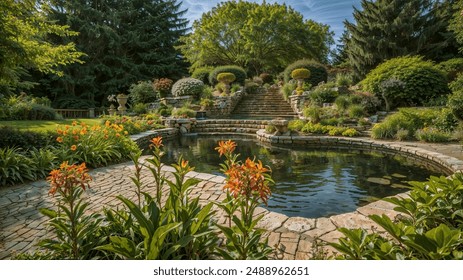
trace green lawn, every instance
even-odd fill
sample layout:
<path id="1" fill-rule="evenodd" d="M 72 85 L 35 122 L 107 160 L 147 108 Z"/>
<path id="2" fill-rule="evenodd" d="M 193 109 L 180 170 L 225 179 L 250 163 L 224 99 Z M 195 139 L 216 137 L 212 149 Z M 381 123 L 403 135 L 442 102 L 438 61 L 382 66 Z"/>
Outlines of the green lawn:
<path id="1" fill-rule="evenodd" d="M 101 124 L 101 119 L 65 119 L 67 120 L 45 121 L 33 121 L 29 120 L 21 121 L 0 121 L 0 126 L 7 126 L 14 127 L 20 129 L 36 131 L 40 132 L 43 131 L 55 131 L 58 125 L 71 125 L 73 121 L 77 121 L 79 124 L 83 122 L 90 126 L 97 124 Z"/>

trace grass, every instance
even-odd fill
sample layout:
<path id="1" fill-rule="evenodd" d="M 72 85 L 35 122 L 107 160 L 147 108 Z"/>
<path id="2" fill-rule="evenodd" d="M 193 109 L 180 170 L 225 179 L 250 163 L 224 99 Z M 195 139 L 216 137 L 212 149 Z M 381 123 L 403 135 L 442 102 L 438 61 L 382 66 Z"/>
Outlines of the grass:
<path id="1" fill-rule="evenodd" d="M 92 126 L 97 124 L 101 124 L 101 119 L 65 119 L 67 120 L 44 121 L 34 121 L 30 120 L 18 121 L 0 121 L 0 126 L 8 126 L 20 129 L 35 131 L 40 132 L 51 131 L 55 131 L 58 125 L 71 125 L 73 121 L 75 121 L 80 124 L 82 122 L 86 123 L 87 125 Z"/>

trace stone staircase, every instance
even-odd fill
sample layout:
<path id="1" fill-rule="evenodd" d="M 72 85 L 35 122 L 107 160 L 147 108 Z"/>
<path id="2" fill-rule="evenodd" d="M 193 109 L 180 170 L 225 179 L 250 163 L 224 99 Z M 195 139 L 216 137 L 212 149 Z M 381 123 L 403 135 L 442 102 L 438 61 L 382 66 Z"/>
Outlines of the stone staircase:
<path id="1" fill-rule="evenodd" d="M 231 115 L 231 118 L 236 119 L 253 119 L 270 120 L 276 118 L 292 119 L 297 118 L 297 114 L 292 109 L 289 103 L 284 100 L 277 87 L 271 87 L 265 92 L 245 96 L 237 105 Z"/>
<path id="2" fill-rule="evenodd" d="M 192 126 L 191 133 L 205 134 L 224 135 L 228 134 L 241 135 L 256 134 L 257 130 L 264 129 L 269 121 L 263 120 L 246 120 L 242 119 L 238 120 L 234 119 L 211 119 L 209 120 L 199 120 Z"/>

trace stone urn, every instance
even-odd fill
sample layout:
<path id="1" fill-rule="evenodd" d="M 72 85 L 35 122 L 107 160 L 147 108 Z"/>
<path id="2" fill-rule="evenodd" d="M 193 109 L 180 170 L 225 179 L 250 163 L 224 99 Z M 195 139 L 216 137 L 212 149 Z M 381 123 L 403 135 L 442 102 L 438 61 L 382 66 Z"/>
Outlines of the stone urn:
<path id="1" fill-rule="evenodd" d="M 118 94 L 116 98 L 117 98 L 117 102 L 119 103 L 119 107 L 117 108 L 120 115 L 124 115 L 126 113 L 126 109 L 128 109 L 124 106 L 127 104 L 128 96 L 129 95 L 124 94 L 120 93 L 122 94 Z"/>
<path id="2" fill-rule="evenodd" d="M 116 107 L 112 104 L 111 104 L 108 111 L 109 111 L 109 115 L 116 115 L 117 109 L 116 111 Z"/>
<path id="3" fill-rule="evenodd" d="M 283 136 L 281 135 L 287 136 L 291 135 L 288 127 L 289 121 L 285 119 L 277 118 L 278 119 L 273 119 L 271 122 L 271 124 L 275 127 L 276 131 L 274 135 L 279 136 Z"/>

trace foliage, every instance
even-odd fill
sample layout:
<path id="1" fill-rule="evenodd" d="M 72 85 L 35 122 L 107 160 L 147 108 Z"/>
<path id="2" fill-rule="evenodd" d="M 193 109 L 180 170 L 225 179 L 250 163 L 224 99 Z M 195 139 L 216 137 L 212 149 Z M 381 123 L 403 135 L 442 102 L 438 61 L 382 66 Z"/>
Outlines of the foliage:
<path id="1" fill-rule="evenodd" d="M 415 135 L 416 139 L 420 141 L 427 142 L 447 142 L 451 140 L 452 135 L 446 132 L 444 132 L 434 127 L 424 127 L 424 128 L 416 130 Z"/>
<path id="2" fill-rule="evenodd" d="M 44 73 L 53 73 L 59 76 L 63 76 L 63 70 L 59 67 L 82 61 L 80 59 L 83 53 L 78 52 L 75 44 L 68 41 L 61 44 L 53 44 L 49 39 L 50 37 L 63 38 L 68 38 L 78 34 L 70 30 L 69 26 L 61 25 L 57 23 L 50 21 L 46 18 L 46 11 L 48 11 L 48 2 L 44 2 L 32 0 L 17 1 L 11 0 L 2 0 L 0 4 L 0 10 L 3 12 L 0 20 L 0 34 L 2 34 L 0 41 L 0 91 L 6 93 L 19 88 L 25 89 L 34 86 L 29 82 L 23 82 L 24 75 L 27 75 L 29 69 L 34 69 Z"/>
<path id="3" fill-rule="evenodd" d="M 273 82 L 273 76 L 271 74 L 267 73 L 264 72 L 259 75 L 259 78 L 261 78 L 264 84 L 272 84 Z"/>
<path id="4" fill-rule="evenodd" d="M 368 233 L 362 229 L 340 229 L 344 236 L 336 243 L 329 243 L 342 254 L 337 258 L 344 259 L 396 259 L 400 260 L 417 259 L 421 260 L 430 259 L 442 260 L 447 259 L 459 259 L 463 258 L 462 228 L 462 217 L 461 213 L 463 197 L 463 179 L 461 174 L 457 173 L 450 177 L 432 177 L 426 182 L 410 182 L 412 187 L 408 197 L 394 197 L 383 199 L 396 205 L 394 209 L 402 214 L 395 222 L 385 215 L 372 215 L 368 217 L 384 229 L 388 234 L 387 236 L 376 233 Z"/>
<path id="5" fill-rule="evenodd" d="M 261 242 L 262 236 L 264 231 L 256 228 L 258 221 L 262 219 L 263 215 L 254 215 L 255 210 L 261 202 L 266 203 L 271 193 L 269 186 L 273 181 L 270 175 L 271 170 L 263 166 L 261 162 L 247 158 L 245 162 L 241 162 L 237 160 L 239 155 L 233 153 L 237 144 L 230 140 L 226 141 L 220 141 L 219 145 L 216 149 L 220 156 L 225 155 L 225 161 L 221 166 L 221 170 L 226 176 L 224 189 L 227 190 L 227 197 L 223 202 L 217 205 L 226 213 L 228 220 L 228 226 L 222 225 L 217 225 L 222 231 L 226 238 L 225 244 L 226 250 L 223 248 L 217 248 L 220 254 L 224 259 L 235 260 L 259 259 L 264 260 L 272 253 L 272 249 L 267 245 L 267 240 Z M 239 214 L 235 212 L 239 210 Z"/>
<path id="6" fill-rule="evenodd" d="M 344 112 L 349 106 L 351 104 L 349 99 L 348 96 L 344 95 L 341 95 L 336 98 L 334 103 L 339 111 Z"/>
<path id="7" fill-rule="evenodd" d="M 292 83 L 288 82 L 283 85 L 283 87 L 281 87 L 280 92 L 283 96 L 285 100 L 288 100 L 289 96 L 291 96 L 292 95 L 294 90 L 296 90 L 297 85 L 296 83 Z"/>
<path id="8" fill-rule="evenodd" d="M 245 84 L 245 89 L 246 93 L 251 95 L 256 94 L 259 92 L 260 86 L 256 83 L 251 81 L 247 81 Z"/>
<path id="9" fill-rule="evenodd" d="M 48 250 L 54 259 L 92 259 L 96 252 L 95 247 L 103 243 L 105 237 L 98 234 L 98 230 L 102 219 L 98 213 L 88 214 L 86 210 L 89 204 L 81 198 L 82 194 L 89 186 L 91 179 L 83 162 L 81 165 L 70 165 L 64 161 L 59 168 L 52 171 L 47 179 L 50 183 L 50 189 L 49 194 L 53 196 L 58 193 L 58 205 L 59 211 L 48 209 L 40 209 L 41 213 L 49 218 L 48 225 L 56 236 L 54 239 L 43 239 L 37 244 L 40 248 Z"/>
<path id="10" fill-rule="evenodd" d="M 184 106 L 180 108 L 174 108 L 172 111 L 172 116 L 178 118 L 192 118 L 196 117 L 196 111 L 185 106 Z"/>
<path id="11" fill-rule="evenodd" d="M 322 83 L 313 89 L 309 96 L 310 99 L 314 104 L 323 105 L 323 103 L 330 103 L 334 102 L 338 95 L 338 94 L 334 89 L 331 83 L 329 84 Z"/>
<path id="12" fill-rule="evenodd" d="M 234 74 L 236 79 L 235 81 L 240 84 L 244 84 L 247 76 L 246 71 L 241 67 L 234 65 L 229 65 L 225 66 L 220 66 L 215 68 L 210 72 L 209 77 L 209 82 L 211 85 L 215 85 L 218 83 L 217 76 L 221 73 L 225 73 L 225 72 Z"/>
<path id="13" fill-rule="evenodd" d="M 265 132 L 268 133 L 272 134 L 272 133 L 276 132 L 276 127 L 272 124 L 267 124 L 265 128 Z"/>
<path id="14" fill-rule="evenodd" d="M 153 82 L 153 88 L 159 98 L 161 98 L 165 97 L 170 94 L 172 88 L 173 82 L 171 79 L 166 78 L 163 78 L 159 79 L 155 79 Z"/>
<path id="15" fill-rule="evenodd" d="M 312 123 L 317 123 L 320 121 L 321 115 L 321 107 L 320 107 L 316 105 L 311 105 L 303 109 L 303 113 L 304 117 L 308 118 Z"/>
<path id="16" fill-rule="evenodd" d="M 288 129 L 291 131 L 301 131 L 301 130 L 304 126 L 306 123 L 305 121 L 301 120 L 291 120 L 288 124 Z"/>
<path id="17" fill-rule="evenodd" d="M 156 113 L 162 116 L 167 117 L 165 116 L 170 116 L 172 112 L 173 108 L 174 107 L 170 105 L 166 105 L 162 103 L 161 103 L 159 108 L 157 109 Z"/>
<path id="18" fill-rule="evenodd" d="M 463 8 L 463 3 L 460 1 L 455 1 L 454 6 L 452 17 L 450 21 L 449 28 L 455 35 L 456 41 L 458 42 L 459 46 L 459 52 L 462 53 L 463 51 L 463 19 L 461 15 L 461 11 Z"/>
<path id="19" fill-rule="evenodd" d="M 360 118 L 364 116 L 365 116 L 365 111 L 363 106 L 358 104 L 353 104 L 348 107 L 348 113 L 349 117 L 354 118 Z"/>
<path id="20" fill-rule="evenodd" d="M 124 132 L 127 131 L 127 134 L 130 135 L 136 134 L 150 130 L 160 129 L 165 127 L 161 125 L 161 121 L 159 116 L 155 114 L 143 114 L 134 117 L 124 116 L 106 116 L 102 118 L 101 122 L 104 126 L 108 122 L 109 125 L 114 125 L 123 126 Z"/>
<path id="21" fill-rule="evenodd" d="M 172 94 L 175 96 L 183 96 L 190 95 L 196 98 L 198 98 L 202 92 L 204 86 L 203 82 L 197 79 L 191 78 L 183 78 L 174 83 L 172 87 Z"/>
<path id="22" fill-rule="evenodd" d="M 265 2 L 260 4 L 246 1 L 224 1 L 210 11 L 203 14 L 201 18 L 193 23 L 193 32 L 181 39 L 183 44 L 180 48 L 193 69 L 206 65 L 238 65 L 257 75 L 269 69 L 282 69 L 291 62 L 303 57 L 307 57 L 322 61 L 326 61 L 332 36 L 328 26 L 309 20 L 304 20 L 302 15 L 289 6 L 282 4 Z"/>
<path id="23" fill-rule="evenodd" d="M 447 102 L 447 106 L 451 109 L 456 118 L 460 120 L 463 120 L 463 74 L 459 74 L 455 80 L 451 83 L 450 82 L 450 87 L 452 91 L 452 93 L 449 97 Z"/>
<path id="24" fill-rule="evenodd" d="M 340 136 L 340 135 L 344 136 L 351 137 L 359 135 L 358 131 L 353 128 L 334 126 L 328 125 L 324 125 L 317 123 L 315 124 L 311 122 L 307 122 L 301 130 L 301 132 L 319 134 L 327 134 L 331 136 Z"/>
<path id="25" fill-rule="evenodd" d="M 97 104 L 101 104 L 107 95 L 119 92 L 127 92 L 131 84 L 143 81 L 151 80 L 155 77 L 168 77 L 177 79 L 185 75 L 187 66 L 174 46 L 178 44 L 178 38 L 187 31 L 187 21 L 184 17 L 185 11 L 181 9 L 181 4 L 178 0 L 155 1 L 134 1 L 116 0 L 108 2 L 50 0 L 50 8 L 47 12 L 47 19 L 51 22 L 70 25 L 70 29 L 80 33 L 71 39 L 78 49 L 87 54 L 82 60 L 86 63 L 79 65 L 70 65 L 64 69 L 64 75 L 61 79 L 51 75 L 37 77 L 43 84 L 42 91 L 56 97 L 69 96 L 75 96 L 81 99 L 87 99 Z M 58 43 L 63 40 L 53 38 L 54 42 Z"/>
<path id="26" fill-rule="evenodd" d="M 235 81 L 236 77 L 233 73 L 227 72 L 222 72 L 218 74 L 217 75 L 216 79 L 220 82 L 224 83 L 225 84 L 229 84 Z"/>
<path id="27" fill-rule="evenodd" d="M 201 67 L 197 68 L 192 72 L 191 77 L 202 81 L 205 85 L 210 85 L 209 82 L 209 76 L 212 71 L 213 71 L 214 67 L 210 66 L 203 66 L 205 67 Z"/>
<path id="28" fill-rule="evenodd" d="M 446 74 L 448 81 L 451 82 L 457 78 L 458 74 L 463 72 L 463 58 L 459 57 L 458 58 L 454 58 L 441 62 L 436 65 L 437 68 Z"/>
<path id="29" fill-rule="evenodd" d="M 310 76 L 310 71 L 308 69 L 304 68 L 298 68 L 291 71 L 291 76 L 292 78 L 297 80 L 300 79 L 308 79 Z"/>
<path id="30" fill-rule="evenodd" d="M 406 1 L 402 0 L 380 1 L 370 1 L 362 0 L 359 8 L 354 8 L 353 18 L 355 22 L 345 21 L 346 35 L 342 37 L 349 64 L 352 66 L 356 81 L 363 79 L 365 75 L 384 61 L 395 57 L 411 55 L 422 55 L 429 59 L 439 61 L 456 53 L 454 35 L 448 32 L 447 27 L 450 19 L 448 9 L 453 10 L 449 1 L 438 1 L 416 0 Z M 403 80 L 398 75 L 396 78 Z"/>
<path id="31" fill-rule="evenodd" d="M 132 106 L 132 112 L 138 115 L 142 114 L 146 114 L 148 111 L 148 105 L 143 103 L 137 103 Z"/>
<path id="32" fill-rule="evenodd" d="M 153 89 L 152 83 L 149 81 L 139 81 L 138 83 L 134 84 L 131 85 L 129 89 L 129 96 L 132 103 L 132 104 L 145 103 L 150 103 L 156 101 L 156 95 Z"/>
<path id="33" fill-rule="evenodd" d="M 340 87 L 347 87 L 353 84 L 352 76 L 348 74 L 338 73 L 335 80 L 337 86 Z"/>
<path id="34" fill-rule="evenodd" d="M 372 137 L 376 139 L 382 139 L 405 138 L 413 139 L 417 130 L 427 127 L 433 127 L 433 131 L 439 130 L 441 134 L 446 134 L 443 132 L 451 132 L 457 127 L 457 122 L 448 109 L 422 109 L 404 108 L 399 110 L 399 112 L 389 116 L 381 123 L 375 125 L 372 129 Z M 395 135 L 401 130 L 404 130 L 408 132 L 408 137 L 406 137 L 402 134 L 399 138 Z"/>
<path id="35" fill-rule="evenodd" d="M 113 124 L 108 119 L 103 126 L 95 125 L 91 127 L 82 122 L 79 128 L 75 122 L 72 126 L 67 126 L 57 128 L 58 137 L 55 139 L 59 143 L 58 148 L 62 154 L 61 159 L 65 159 L 72 163 L 77 163 L 84 162 L 93 167 L 101 166 L 127 159 L 129 155 L 139 149 L 135 143 L 128 138 L 128 132 L 124 131 L 123 125 Z"/>
<path id="36" fill-rule="evenodd" d="M 28 157 L 19 152 L 19 149 L 15 148 L 10 148 L 0 148 L 0 185 L 5 186 L 12 185 L 26 181 L 36 179 L 30 167 L 31 161 Z"/>
<path id="37" fill-rule="evenodd" d="M 379 108 L 381 104 L 381 102 L 378 98 L 378 97 L 368 92 L 354 92 L 356 93 L 350 95 L 349 98 L 351 104 L 359 104 L 363 106 L 366 113 L 368 114 L 372 114 L 376 113 Z"/>
<path id="38" fill-rule="evenodd" d="M 55 120 L 59 118 L 55 111 L 50 106 L 50 101 L 46 98 L 38 98 L 29 96 L 23 93 L 23 94 L 16 96 L 17 95 L 12 95 L 6 98 L 0 98 L 0 120 Z"/>
<path id="39" fill-rule="evenodd" d="M 28 150 L 34 148 L 39 149 L 53 144 L 57 134 L 50 132 L 39 132 L 27 130 L 20 130 L 20 129 L 8 126 L 0 126 L 0 147 L 16 147 L 20 148 L 24 150 Z"/>
<path id="40" fill-rule="evenodd" d="M 309 83 L 315 86 L 322 82 L 326 82 L 328 77 L 328 73 L 325 67 L 320 63 L 313 60 L 301 59 L 303 60 L 298 60 L 290 64 L 285 68 L 284 73 L 284 78 L 286 83 L 290 81 L 292 71 L 299 68 L 307 68 L 310 72 L 310 77 L 308 80 Z"/>
<path id="41" fill-rule="evenodd" d="M 404 83 L 403 90 L 393 90 L 393 96 L 389 94 L 388 99 L 393 104 L 403 106 L 413 106 L 420 105 L 436 97 L 447 94 L 449 91 L 445 77 L 442 72 L 436 69 L 431 61 L 426 61 L 418 56 L 407 56 L 391 59 L 381 64 L 369 73 L 361 83 L 364 90 L 371 92 L 377 95 L 382 93 L 382 86 L 384 82 L 390 79 L 397 79 Z"/>
<path id="42" fill-rule="evenodd" d="M 231 94 L 232 93 L 235 93 L 241 90 L 242 88 L 239 84 L 233 83 L 230 89 Z"/>
<path id="43" fill-rule="evenodd" d="M 208 107 L 212 107 L 214 105 L 214 101 L 212 99 L 206 98 L 202 98 L 200 101 L 200 105 L 206 108 Z"/>

